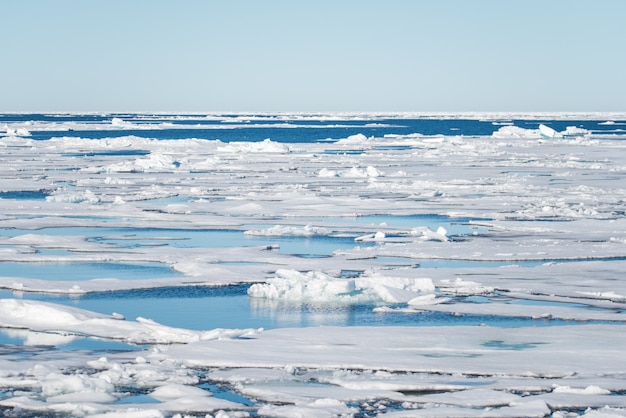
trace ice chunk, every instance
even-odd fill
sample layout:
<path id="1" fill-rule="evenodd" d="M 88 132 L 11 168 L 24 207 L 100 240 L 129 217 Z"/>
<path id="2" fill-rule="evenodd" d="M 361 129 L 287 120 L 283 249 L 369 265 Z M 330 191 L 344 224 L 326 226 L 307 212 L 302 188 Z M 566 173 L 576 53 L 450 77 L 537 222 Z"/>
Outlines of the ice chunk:
<path id="1" fill-rule="evenodd" d="M 97 204 L 101 203 L 101 199 L 90 190 L 85 190 L 84 192 L 74 191 L 62 191 L 56 192 L 52 195 L 46 197 L 46 201 L 51 202 L 74 203 Z"/>
<path id="2" fill-rule="evenodd" d="M 443 303 L 450 301 L 450 298 L 444 297 L 438 297 L 434 294 L 427 294 L 425 295 L 418 296 L 412 299 L 407 302 L 409 306 L 422 306 L 433 305 Z"/>
<path id="3" fill-rule="evenodd" d="M 368 178 L 373 179 L 384 176 L 384 173 L 372 166 L 368 166 L 364 168 L 355 167 L 345 170 L 334 170 L 326 168 L 322 168 L 318 173 L 318 177 L 327 178 L 340 177 L 349 179 L 352 178 L 356 179 L 363 178 Z"/>
<path id="4" fill-rule="evenodd" d="M 112 126 L 117 128 L 121 128 L 125 127 L 128 123 L 123 120 L 123 119 L 115 117 L 116 118 L 112 118 L 111 123 Z"/>
<path id="5" fill-rule="evenodd" d="M 386 237 L 385 233 L 381 231 L 377 231 L 376 233 L 363 235 L 355 238 L 356 243 L 357 242 L 369 242 L 384 241 Z"/>
<path id="6" fill-rule="evenodd" d="M 447 236 L 448 231 L 444 227 L 440 226 L 436 232 L 427 227 L 416 227 L 411 230 L 411 235 L 416 236 L 421 236 L 422 239 L 426 241 L 439 241 L 446 242 L 450 240 Z"/>
<path id="7" fill-rule="evenodd" d="M 291 270 L 278 270 L 275 277 L 261 284 L 254 284 L 249 288 L 248 293 L 251 297 L 293 301 L 358 303 L 369 302 L 405 303 L 426 292 L 434 292 L 435 288 L 431 279 L 423 278 L 386 277 L 378 274 L 352 279 L 341 279 L 331 277 L 321 272 L 314 272 L 302 273 Z"/>
<path id="8" fill-rule="evenodd" d="M 360 133 L 359 134 L 355 134 L 347 137 L 348 138 L 342 138 L 335 142 L 338 144 L 347 145 L 360 144 L 368 140 L 368 139 L 364 134 Z"/>
<path id="9" fill-rule="evenodd" d="M 569 137 L 581 137 L 589 135 L 590 133 L 587 129 L 581 128 L 574 126 L 567 126 L 565 130 L 561 132 L 561 135 L 566 138 Z"/>
<path id="10" fill-rule="evenodd" d="M 492 134 L 493 137 L 498 138 L 506 139 L 513 138 L 536 139 L 540 138 L 540 131 L 536 130 L 527 129 L 515 126 L 503 126 Z"/>
<path id="11" fill-rule="evenodd" d="M 23 127 L 10 127 L 6 124 L 3 126 L 7 136 L 20 137 L 26 137 L 31 136 L 31 132 L 27 129 Z"/>
<path id="12" fill-rule="evenodd" d="M 323 168 L 319 171 L 318 176 L 320 177 L 324 177 L 328 178 L 337 177 L 338 175 L 337 171 L 326 168 Z"/>
<path id="13" fill-rule="evenodd" d="M 163 401 L 192 396 L 197 397 L 207 397 L 212 396 L 212 393 L 197 387 L 173 383 L 167 385 L 161 386 L 150 393 L 150 396 L 156 399 Z"/>
<path id="14" fill-rule="evenodd" d="M 558 133 L 558 132 L 551 128 L 543 124 L 539 124 L 539 129 L 540 133 L 543 138 L 557 138 L 562 136 Z"/>
<path id="15" fill-rule="evenodd" d="M 87 392 L 113 393 L 115 387 L 104 379 L 98 378 L 94 378 L 83 376 L 77 376 L 52 373 L 43 378 L 41 382 L 42 394 L 46 397 L 50 397 L 73 393 L 81 393 L 84 397 Z"/>
<path id="16" fill-rule="evenodd" d="M 320 272 L 310 272 L 305 274 L 291 270 L 285 270 L 281 269 L 276 272 L 276 277 L 268 280 L 266 283 L 253 285 L 248 289 L 248 293 L 251 297 L 297 301 L 308 301 L 325 302 L 351 299 L 349 294 L 355 290 L 355 284 L 354 280 L 341 279 L 334 279 Z"/>
<path id="17" fill-rule="evenodd" d="M 370 177 L 379 177 L 383 175 L 383 173 L 374 167 L 372 166 L 367 166 L 366 170 L 365 170 L 369 178 Z"/>
<path id="18" fill-rule="evenodd" d="M 379 177 L 384 174 L 372 166 L 366 166 L 368 167 L 364 168 L 352 167 L 351 169 L 340 172 L 339 175 L 340 177 L 351 178 L 374 178 Z"/>

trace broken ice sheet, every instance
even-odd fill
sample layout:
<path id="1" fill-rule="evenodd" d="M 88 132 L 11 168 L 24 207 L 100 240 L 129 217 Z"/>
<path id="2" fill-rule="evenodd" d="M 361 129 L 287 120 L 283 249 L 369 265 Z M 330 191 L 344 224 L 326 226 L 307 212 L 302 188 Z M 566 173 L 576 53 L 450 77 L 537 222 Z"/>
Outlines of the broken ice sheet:
<path id="1" fill-rule="evenodd" d="M 543 139 L 539 130 L 511 126 L 495 127 L 491 136 L 436 135 L 352 135 L 341 140 L 304 143 L 221 141 L 191 139 L 204 120 L 190 117 L 184 138 L 174 137 L 175 119 L 145 121 L 142 114 L 121 119 L 105 114 L 94 124 L 83 121 L 14 123 L 2 132 L 0 164 L 0 286 L 7 290 L 1 322 L 31 346 L 11 340 L 0 358 L 1 405 L 34 414 L 122 414 L 139 409 L 158 416 L 179 413 L 217 414 L 225 407 L 231 415 L 261 412 L 271 415 L 305 414 L 317 416 L 358 413 L 424 416 L 541 416 L 579 411 L 583 414 L 623 414 L 622 320 L 626 290 L 622 281 L 626 254 L 623 138 L 576 128 Z M 327 304 L 349 299 L 342 306 L 344 316 L 361 307 L 363 294 L 372 304 L 406 311 L 409 318 L 425 311 L 448 314 L 442 326 L 330 327 L 316 311 L 315 326 L 298 329 L 191 329 L 182 324 L 166 325 L 141 313 L 129 316 L 121 309 L 72 310 L 72 301 L 35 300 L 41 293 L 71 295 L 79 307 L 82 295 L 164 288 L 187 289 L 245 283 L 300 304 L 322 297 Z M 44 270 L 54 263 L 65 263 L 69 272 L 82 263 L 128 266 L 126 277 L 108 269 L 83 280 L 50 280 Z M 71 338 L 96 338 L 147 343 L 149 348 L 134 349 L 54 351 Z M 197 391 L 180 389 L 180 384 L 198 389 L 204 378 L 222 382 L 235 392 L 263 400 L 255 406 L 240 402 L 226 403 Z M 261 130 L 269 116 L 225 117 L 233 136 L 251 120 Z M 131 267 L 156 263 L 174 273 L 166 277 L 142 276 Z M 11 263 L 39 264 L 44 274 L 7 273 Z M 497 321 L 509 315 L 539 317 L 542 327 L 529 320 L 514 328 Z M 483 317 L 485 326 L 461 326 L 464 316 Z M 98 140 L 76 133 L 88 128 L 98 131 Z M 305 126 L 302 115 L 281 115 L 288 120 Z M 43 132 L 56 129 L 59 137 L 35 139 Z M 176 299 L 163 298 L 152 304 L 161 307 Z M 242 241 L 226 246 L 228 235 Z"/>

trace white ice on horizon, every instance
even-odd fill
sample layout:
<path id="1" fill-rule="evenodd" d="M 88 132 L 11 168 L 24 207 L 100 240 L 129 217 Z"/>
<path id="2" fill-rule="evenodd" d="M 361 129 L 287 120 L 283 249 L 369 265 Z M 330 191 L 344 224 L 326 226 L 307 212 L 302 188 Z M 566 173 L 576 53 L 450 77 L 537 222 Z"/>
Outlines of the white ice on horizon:
<path id="1" fill-rule="evenodd" d="M 172 267 L 176 277 L 124 280 L 111 276 L 78 281 L 0 275 L 0 287 L 14 292 L 0 301 L 0 322 L 4 333 L 23 340 L 22 346 L 5 345 L 0 360 L 0 406 L 40 414 L 135 416 L 171 416 L 175 414 L 245 416 L 255 411 L 269 416 L 350 416 L 357 407 L 384 416 L 565 416 L 578 409 L 585 416 L 626 416 L 624 347 L 626 244 L 626 159 L 623 137 L 600 138 L 572 127 L 547 140 L 537 131 L 504 125 L 491 137 L 433 136 L 414 135 L 374 138 L 357 135 L 334 143 L 280 144 L 273 141 L 228 143 L 194 139 L 166 141 L 132 137 L 94 139 L 61 137 L 39 142 L 16 134 L 20 128 L 35 132 L 43 126 L 11 124 L 0 139 L 0 192 L 43 191 L 49 196 L 41 200 L 0 199 L 0 263 L 149 262 Z M 377 314 L 434 314 L 537 318 L 547 326 L 317 327 L 302 329 L 212 329 L 197 331 L 165 326 L 145 317 L 124 319 L 125 312 L 95 313 L 51 303 L 20 299 L 24 292 L 66 293 L 80 297 L 83 293 L 171 286 L 214 286 L 251 282 L 250 297 L 278 301 L 355 304 L 374 303 Z M 296 257 L 272 246 L 176 247 L 168 230 L 238 230 L 243 237 L 349 238 L 355 245 L 321 258 Z M 461 237 L 441 226 L 424 225 L 418 217 L 410 224 L 352 222 L 368 215 L 427 215 L 433 213 L 472 220 Z M 163 230 L 149 245 L 123 246 L 92 239 L 98 229 L 147 227 Z M 150 348 L 106 354 L 45 349 L 83 338 L 111 340 L 134 344 L 150 344 Z M 200 387 L 199 370 L 243 396 L 260 401 L 255 407 L 218 398 Z M 141 389 L 154 403 L 120 403 L 130 387 Z M 147 155 L 118 154 L 75 157 L 81 153 L 110 150 L 147 150 Z M 136 129 L 142 121 L 111 121 L 104 129 Z M 356 278 L 341 278 L 342 270 L 361 272 Z M 600 120 L 622 120 L 619 115 L 601 114 Z M 556 320 L 570 321 L 568 325 L 553 325 Z"/>

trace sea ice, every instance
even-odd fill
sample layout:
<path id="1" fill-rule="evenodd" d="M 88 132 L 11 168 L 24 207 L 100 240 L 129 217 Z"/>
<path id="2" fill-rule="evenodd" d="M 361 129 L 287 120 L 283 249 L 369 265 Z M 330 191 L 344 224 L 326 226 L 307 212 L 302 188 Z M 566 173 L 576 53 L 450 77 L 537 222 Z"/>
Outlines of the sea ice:
<path id="1" fill-rule="evenodd" d="M 570 126 L 560 133 L 551 128 L 527 129 L 506 123 L 489 137 L 407 135 L 357 136 L 317 143 L 229 142 L 193 139 L 195 129 L 208 129 L 205 120 L 222 120 L 233 129 L 248 126 L 296 127 L 299 120 L 322 120 L 341 128 L 346 120 L 378 123 L 371 118 L 442 117 L 516 121 L 512 114 L 481 115 L 343 114 L 313 115 L 296 113 L 273 115 L 175 115 L 165 122 L 148 115 L 106 116 L 103 123 L 29 121 L 6 124 L 0 142 L 0 278 L 0 324 L 7 342 L 0 347 L 0 407 L 30 415 L 172 416 L 183 415 L 245 416 L 256 413 L 278 416 L 336 416 L 358 414 L 385 416 L 572 416 L 625 416 L 624 316 L 626 291 L 625 140 L 618 129 L 607 135 Z M 415 326 L 210 329 L 197 330 L 163 325 L 146 315 L 129 317 L 125 312 L 100 313 L 37 299 L 41 293 L 80 295 L 125 290 L 218 286 L 249 283 L 249 300 L 338 306 L 350 315 L 354 306 L 365 304 L 375 318 L 399 315 L 414 321 Z M 53 280 L 7 273 L 13 264 L 76 267 L 82 263 L 157 263 L 174 271 L 173 277 L 123 279 L 105 272 L 89 280 Z M 168 130 L 179 120 L 199 122 L 184 124 L 190 139 L 166 140 L 119 135 L 119 130 Z M 72 349 L 81 340 L 125 343 L 127 350 Z M 321 255 L 283 251 L 290 241 L 333 248 Z M 559 115 L 560 120 L 597 119 L 622 124 L 624 114 Z M 63 136 L 70 130 L 116 131 L 103 139 Z M 229 230 L 240 234 L 238 243 L 213 242 L 211 232 Z M 218 383 L 240 400 L 223 399 L 204 385 Z M 421 321 L 437 314 L 447 325 L 426 327 Z M 46 141 L 32 138 L 41 131 L 59 131 L 59 136 Z M 369 215 L 385 216 L 384 222 L 358 222 Z M 460 325 L 466 318 L 479 318 L 483 326 Z M 546 123 L 546 115 L 516 115 Z M 22 190 L 37 193 L 37 198 L 14 195 Z M 262 245 L 248 245 L 247 240 L 268 238 Z M 424 218 L 433 213 L 441 217 L 431 223 Z"/>
<path id="2" fill-rule="evenodd" d="M 236 338 L 258 332 L 254 329 L 238 330 L 226 330 L 216 329 L 200 332 L 164 326 L 151 320 L 139 317 L 136 321 L 127 321 L 120 318 L 119 314 L 111 315 L 105 315 L 50 303 L 10 299 L 0 299 L 0 326 L 8 328 L 18 328 L 62 334 L 66 333 L 128 341 L 135 344 L 158 343 L 185 343 L 196 340 Z"/>
<path id="3" fill-rule="evenodd" d="M 333 278 L 321 272 L 311 272 L 304 274 L 296 271 L 278 270 L 275 278 L 268 279 L 262 284 L 252 284 L 247 293 L 252 297 L 304 302 L 335 302 L 352 304 L 373 302 L 400 303 L 405 303 L 417 297 L 423 292 L 434 292 L 435 288 L 430 279 L 401 278 L 385 277 L 378 274 L 369 277 L 365 276 L 354 279 L 341 279 Z"/>

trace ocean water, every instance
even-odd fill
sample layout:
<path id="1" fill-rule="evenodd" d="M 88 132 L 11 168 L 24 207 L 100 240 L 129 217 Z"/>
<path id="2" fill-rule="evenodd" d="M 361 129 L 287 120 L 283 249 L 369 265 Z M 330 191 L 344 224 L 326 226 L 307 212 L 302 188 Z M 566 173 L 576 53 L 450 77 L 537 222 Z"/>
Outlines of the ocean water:
<path id="1" fill-rule="evenodd" d="M 195 114 L 111 114 L 0 114 L 0 123 L 25 123 L 42 126 L 41 130 L 31 132 L 31 139 L 46 140 L 57 136 L 90 138 L 97 139 L 132 135 L 137 137 L 163 139 L 178 139 L 195 138 L 227 142 L 240 141 L 261 141 L 268 138 L 275 142 L 290 143 L 308 143 L 334 140 L 358 134 L 367 136 L 404 135 L 419 134 L 428 136 L 437 135 L 490 136 L 502 126 L 511 125 L 526 129 L 538 129 L 540 124 L 545 124 L 558 131 L 563 131 L 570 125 L 602 135 L 610 135 L 623 132 L 624 121 L 612 121 L 608 125 L 605 120 L 547 119 L 504 119 L 490 120 L 434 117 L 409 118 L 397 117 L 377 117 L 369 119 L 365 116 L 347 118 L 337 115 L 330 118 L 300 117 L 289 117 L 278 115 L 267 115 L 261 118 L 257 115 L 225 114 L 206 117 Z M 111 126 L 112 119 L 119 119 L 127 125 Z"/>

